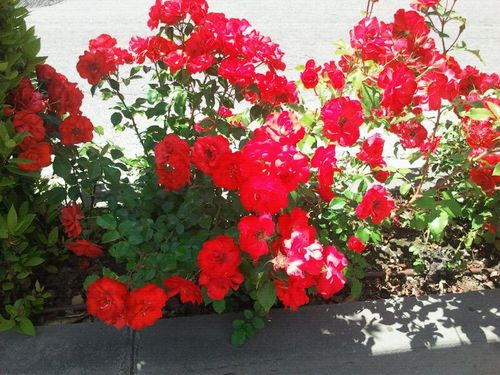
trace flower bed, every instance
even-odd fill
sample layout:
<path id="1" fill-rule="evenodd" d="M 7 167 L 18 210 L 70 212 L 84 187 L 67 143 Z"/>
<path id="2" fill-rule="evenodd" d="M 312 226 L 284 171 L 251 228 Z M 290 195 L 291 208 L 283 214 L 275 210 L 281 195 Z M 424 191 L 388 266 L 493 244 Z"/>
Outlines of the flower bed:
<path id="1" fill-rule="evenodd" d="M 418 274 L 436 267 L 428 248 L 439 249 L 441 273 L 467 268 L 471 254 L 481 254 L 493 282 L 499 252 L 492 245 L 496 237 L 498 162 L 498 75 L 481 73 L 472 67 L 461 67 L 450 55 L 463 32 L 465 21 L 452 11 L 454 5 L 429 1 L 412 3 L 414 10 L 399 10 L 390 24 L 372 17 L 375 1 L 368 1 L 366 16 L 350 32 L 350 46 L 339 45 L 340 60 L 320 64 L 311 59 L 303 65 L 300 82 L 290 82 L 283 74 L 283 54 L 278 46 L 252 28 L 248 22 L 209 12 L 205 1 L 156 1 L 150 12 L 151 37 L 133 37 L 127 49 L 119 47 L 113 37 L 103 34 L 93 38 L 75 66 L 82 77 L 88 80 L 92 91 L 116 102 L 111 122 L 117 131 L 131 129 L 145 152 L 132 160 L 111 144 L 99 147 L 92 142 L 94 126 L 79 110 L 82 92 L 47 65 L 38 65 L 36 85 L 26 79 L 8 96 L 4 117 L 14 143 L 4 159 L 10 173 L 39 182 L 38 170 L 52 163 L 56 180 L 34 193 L 43 201 L 59 206 L 62 235 L 43 210 L 35 220 L 51 230 L 46 238 L 36 240 L 54 247 L 52 259 L 42 254 L 21 262 L 43 267 L 43 271 L 30 271 L 24 278 L 8 273 L 4 279 L 28 279 L 30 285 L 55 267 L 64 267 L 78 259 L 80 277 L 91 273 L 84 283 L 89 314 L 117 327 L 145 328 L 172 310 L 172 301 L 190 305 L 202 304 L 218 312 L 244 310 L 245 319 L 234 321 L 233 343 L 239 345 L 263 326 L 262 318 L 277 302 L 293 310 L 316 299 L 333 300 L 338 293 L 353 300 L 361 296 L 367 260 L 364 254 L 387 254 L 391 239 L 404 229 L 415 239 L 410 256 L 390 257 Z M 5 249 L 17 246 L 17 229 L 26 213 L 19 203 L 5 200 Z M 2 327 L 22 329 L 32 299 L 17 303 L 14 292 L 6 294 L 7 316 Z M 137 79 L 145 83 L 144 95 L 128 103 L 121 91 Z M 387 156 L 387 149 L 419 170 L 396 168 Z M 456 27 L 457 38 L 445 35 L 444 27 Z M 70 252 L 61 252 L 61 241 Z M 438 32 L 437 42 L 429 35 Z M 12 288 L 26 290 L 26 284 Z"/>

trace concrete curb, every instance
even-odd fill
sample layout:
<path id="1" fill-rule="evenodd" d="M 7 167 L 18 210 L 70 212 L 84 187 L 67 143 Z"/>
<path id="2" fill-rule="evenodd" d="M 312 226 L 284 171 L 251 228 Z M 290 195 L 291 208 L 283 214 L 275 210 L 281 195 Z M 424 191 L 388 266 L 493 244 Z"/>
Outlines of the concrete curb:
<path id="1" fill-rule="evenodd" d="M 127 330 L 119 331 L 96 323 L 61 326 L 40 327 L 36 338 L 24 337 L 11 332 L 0 334 L 0 374 L 240 374 L 305 374 L 327 373 L 344 374 L 390 374 L 401 370 L 408 374 L 482 374 L 497 374 L 500 363 L 500 289 L 453 295 L 399 298 L 387 300 L 306 307 L 294 313 L 278 309 L 271 311 L 267 327 L 241 348 L 235 348 L 230 345 L 231 322 L 238 314 L 200 316 L 162 320 L 155 326 L 133 334 Z"/>

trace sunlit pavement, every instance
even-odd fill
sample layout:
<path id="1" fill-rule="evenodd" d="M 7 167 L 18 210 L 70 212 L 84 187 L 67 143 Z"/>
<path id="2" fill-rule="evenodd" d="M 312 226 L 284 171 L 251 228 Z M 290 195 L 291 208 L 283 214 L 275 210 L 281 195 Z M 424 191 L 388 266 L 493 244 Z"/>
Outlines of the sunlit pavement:
<path id="1" fill-rule="evenodd" d="M 71 81 L 76 81 L 86 94 L 83 111 L 97 125 L 110 129 L 109 117 L 111 112 L 107 109 L 111 103 L 105 103 L 99 98 L 91 98 L 88 84 L 79 77 L 75 68 L 78 57 L 87 47 L 89 39 L 103 33 L 108 33 L 117 38 L 121 45 L 126 46 L 132 35 L 148 35 L 149 31 L 146 26 L 148 10 L 152 0 L 65 0 L 52 6 L 32 9 L 28 22 L 36 27 L 37 34 L 42 38 L 42 54 L 49 56 L 47 62 L 66 75 Z M 280 45 L 285 54 L 288 76 L 296 80 L 299 74 L 294 68 L 311 57 L 322 63 L 337 58 L 332 41 L 340 39 L 348 40 L 348 31 L 361 17 L 361 12 L 365 4 L 365 0 L 208 0 L 212 11 L 223 12 L 232 17 L 246 18 L 260 32 L 269 36 Z M 500 62 L 500 27 L 498 23 L 498 15 L 500 11 L 500 0 L 459 0 L 456 9 L 460 13 L 468 18 L 469 24 L 463 35 L 471 49 L 481 49 L 486 66 L 469 53 L 456 53 L 460 63 L 476 65 L 482 70 L 489 72 L 499 71 Z M 382 0 L 376 6 L 374 15 L 389 22 L 395 10 L 409 5 L 409 0 Z M 117 137 L 112 135 L 113 140 L 126 148 L 127 154 L 132 154 L 139 150 L 133 134 L 124 133 Z M 141 96 L 141 86 L 127 87 L 129 97 Z"/>

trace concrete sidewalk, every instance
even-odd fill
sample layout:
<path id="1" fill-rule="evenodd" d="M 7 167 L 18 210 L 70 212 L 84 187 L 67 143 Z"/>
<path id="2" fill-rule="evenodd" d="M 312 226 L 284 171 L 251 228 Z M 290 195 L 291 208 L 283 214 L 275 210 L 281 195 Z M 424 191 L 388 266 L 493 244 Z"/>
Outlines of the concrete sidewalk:
<path id="1" fill-rule="evenodd" d="M 47 62 L 66 75 L 71 81 L 76 81 L 86 94 L 82 110 L 97 125 L 102 125 L 108 132 L 107 139 L 117 139 L 117 143 L 125 148 L 126 154 L 133 155 L 140 151 L 138 143 L 132 133 L 123 133 L 116 136 L 111 134 L 110 116 L 112 112 L 107 109 L 114 103 L 105 103 L 98 97 L 94 98 L 90 96 L 88 83 L 80 78 L 76 70 L 78 58 L 88 46 L 88 40 L 102 33 L 107 33 L 117 38 L 120 45 L 126 46 L 132 36 L 151 34 L 146 25 L 149 7 L 154 1 L 122 0 L 66 0 L 52 6 L 32 9 L 27 23 L 34 25 L 42 41 L 42 54 L 48 56 Z M 360 19 L 366 0 L 253 0 L 209 0 L 210 10 L 225 13 L 231 17 L 247 18 L 259 32 L 269 36 L 280 45 L 285 54 L 288 77 L 298 79 L 298 72 L 293 68 L 310 58 L 315 58 L 319 63 L 339 58 L 334 53 L 332 41 L 340 39 L 349 40 L 348 31 Z M 460 53 L 458 57 L 460 63 L 478 65 L 481 70 L 492 72 L 497 71 L 500 64 L 500 28 L 497 21 L 497 14 L 500 9 L 500 0 L 481 0 L 480 7 L 477 0 L 459 0 L 456 10 L 469 19 L 469 26 L 464 34 L 464 38 L 472 49 L 480 48 L 487 65 L 483 66 L 473 55 Z M 389 22 L 395 10 L 409 5 L 410 0 L 382 0 L 376 6 L 375 15 Z M 130 100 L 145 93 L 141 86 L 128 87 L 127 96 Z"/>
<path id="2" fill-rule="evenodd" d="M 154 326 L 135 333 L 125 330 L 119 331 L 99 323 L 41 327 L 34 338 L 21 336 L 11 332 L 0 334 L 0 374 L 10 375 L 31 374 L 55 375 L 78 374 L 267 374 L 307 374 L 334 373 L 338 375 L 374 374 L 391 375 L 399 373 L 429 375 L 495 375 L 500 367 L 500 289 L 491 291 L 418 298 L 411 297 L 377 301 L 305 307 L 294 313 L 278 309 L 272 310 L 266 327 L 241 348 L 233 348 L 229 343 L 232 319 L 239 318 L 238 314 L 198 316 L 163 320 Z"/>

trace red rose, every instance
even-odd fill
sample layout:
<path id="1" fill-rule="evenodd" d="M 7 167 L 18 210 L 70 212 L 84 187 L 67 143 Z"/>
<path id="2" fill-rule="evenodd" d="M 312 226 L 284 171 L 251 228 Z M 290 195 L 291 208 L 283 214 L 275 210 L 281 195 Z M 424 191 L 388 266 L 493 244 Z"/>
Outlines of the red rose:
<path id="1" fill-rule="evenodd" d="M 91 52 L 86 50 L 83 55 L 80 56 L 76 68 L 81 77 L 88 80 L 89 84 L 93 85 L 97 85 L 102 79 L 110 73 L 116 70 L 116 66 L 108 57 L 102 50 L 98 50 Z"/>
<path id="2" fill-rule="evenodd" d="M 211 276 L 204 272 L 201 273 L 199 279 L 199 284 L 207 289 L 207 295 L 214 300 L 222 300 L 232 288 L 234 291 L 238 290 L 240 284 L 244 281 L 244 277 L 237 269 L 232 272 L 224 276 Z"/>
<path id="3" fill-rule="evenodd" d="M 178 294 L 180 295 L 180 299 L 182 303 L 186 303 L 190 302 L 194 304 L 199 304 L 203 302 L 202 294 L 198 285 L 191 281 L 174 275 L 167 278 L 163 281 L 163 284 L 168 291 L 166 294 L 167 299 Z"/>
<path id="4" fill-rule="evenodd" d="M 312 286 L 309 280 L 296 277 L 289 277 L 287 282 L 280 280 L 275 280 L 274 284 L 276 291 L 277 296 L 282 303 L 287 309 L 289 307 L 292 311 L 296 311 L 299 307 L 308 303 L 309 302 L 309 298 L 307 294 L 306 288 Z"/>
<path id="5" fill-rule="evenodd" d="M 212 276 L 219 276 L 223 277 L 228 274 L 232 274 L 236 270 L 237 270 L 241 262 L 241 256 L 240 251 L 231 237 L 224 235 L 220 235 L 207 241 L 203 244 L 202 248 L 198 255 L 198 264 L 202 272 Z"/>
<path id="6" fill-rule="evenodd" d="M 88 118 L 84 116 L 78 115 L 71 115 L 61 122 L 59 126 L 59 131 L 62 145 L 74 145 L 80 143 L 84 143 L 92 141 L 93 137 L 93 132 L 94 128 L 92 124 Z"/>
<path id="7" fill-rule="evenodd" d="M 190 58 L 187 64 L 187 69 L 190 74 L 193 74 L 202 72 L 206 70 L 212 66 L 214 64 L 215 60 L 213 56 L 209 54 L 203 54 L 192 58 Z"/>
<path id="8" fill-rule="evenodd" d="M 35 66 L 36 72 L 36 74 L 38 79 L 46 82 L 54 78 L 57 74 L 56 70 L 51 66 L 47 64 L 39 64 Z"/>
<path id="9" fill-rule="evenodd" d="M 83 93 L 77 87 L 76 83 L 69 82 L 65 76 L 56 72 L 55 74 L 50 80 L 46 82 L 47 92 L 49 99 L 50 110 L 55 112 L 61 116 L 67 113 L 74 114 L 79 114 L 83 98 Z"/>
<path id="10" fill-rule="evenodd" d="M 412 148 L 421 147 L 427 139 L 427 131 L 423 125 L 419 122 L 414 120 L 410 120 L 410 121 L 393 124 L 391 124 L 390 131 L 398 135 L 400 138 L 401 143 L 404 148 Z"/>
<path id="11" fill-rule="evenodd" d="M 172 74 L 174 74 L 178 71 L 185 65 L 187 61 L 187 57 L 184 51 L 180 49 L 170 52 L 163 60 L 163 62 L 169 67 L 171 75 Z"/>
<path id="12" fill-rule="evenodd" d="M 342 71 L 338 69 L 335 63 L 335 62 L 332 61 L 328 63 L 324 63 L 323 74 L 326 74 L 332 87 L 337 90 L 341 90 L 344 88 L 345 84 L 345 77 Z"/>
<path id="13" fill-rule="evenodd" d="M 321 274 L 318 281 L 318 285 L 316 293 L 325 299 L 329 299 L 343 288 L 347 280 L 343 274 L 342 271 L 348 264 L 346 257 L 333 246 L 329 246 L 324 249 L 325 266 L 324 270 Z"/>
<path id="14" fill-rule="evenodd" d="M 306 62 L 304 71 L 300 73 L 300 77 L 303 84 L 306 89 L 314 89 L 317 85 L 319 81 L 318 74 L 319 70 L 321 69 L 320 67 L 316 67 L 316 64 L 314 60 L 311 59 Z"/>
<path id="15" fill-rule="evenodd" d="M 215 186 L 223 188 L 230 190 L 237 190 L 240 186 L 243 180 L 240 169 L 241 152 L 234 152 L 236 153 L 226 154 L 222 157 L 218 158 L 217 162 L 216 162 L 212 171 L 212 175 L 213 181 Z"/>
<path id="16" fill-rule="evenodd" d="M 51 153 L 52 151 L 50 145 L 46 142 L 39 142 L 31 145 L 17 156 L 21 159 L 26 159 L 31 161 L 31 163 L 22 164 L 18 164 L 18 167 L 22 170 L 30 172 L 37 171 L 51 164 Z"/>
<path id="17" fill-rule="evenodd" d="M 23 77 L 20 82 L 18 87 L 14 90 L 10 94 L 7 101 L 14 107 L 14 111 L 19 111 L 40 112 L 44 111 L 47 104 L 42 93 L 36 91 L 33 86 L 29 78 Z"/>
<path id="18" fill-rule="evenodd" d="M 471 169 L 469 172 L 471 180 L 477 185 L 481 187 L 484 192 L 488 195 L 494 195 L 496 187 L 496 181 L 493 175 L 493 168 L 478 167 L 480 168 Z"/>
<path id="19" fill-rule="evenodd" d="M 379 133 L 375 133 L 364 141 L 361 148 L 361 152 L 357 153 L 357 157 L 371 166 L 372 168 L 385 163 L 382 157 L 384 145 L 385 141 L 384 140 Z"/>
<path id="20" fill-rule="evenodd" d="M 79 236 L 82 230 L 82 228 L 79 220 L 84 217 L 84 213 L 81 211 L 76 202 L 74 202 L 69 206 L 61 208 L 61 222 L 64 227 L 64 231 L 69 238 L 75 238 Z"/>
<path id="21" fill-rule="evenodd" d="M 163 316 L 162 310 L 167 300 L 167 296 L 163 290 L 154 284 L 147 284 L 141 288 L 136 289 L 130 292 L 126 301 L 126 310 L 127 324 L 132 328 L 136 330 L 143 329 L 144 327 L 152 325 Z"/>
<path id="22" fill-rule="evenodd" d="M 181 189 L 186 184 L 190 184 L 191 180 L 189 154 L 189 144 L 184 140 L 173 134 L 169 134 L 162 141 L 155 146 L 155 150 L 156 172 L 158 176 L 158 183 L 163 186 L 166 191 Z"/>
<path id="23" fill-rule="evenodd" d="M 118 281 L 106 277 L 102 277 L 91 284 L 87 290 L 87 309 L 90 315 L 96 316 L 105 323 L 114 325 L 117 328 L 122 328 L 126 325 L 125 315 L 126 299 L 128 294 L 128 290 L 126 285 Z"/>
<path id="24" fill-rule="evenodd" d="M 29 133 L 23 140 L 20 146 L 22 149 L 26 149 L 31 145 L 35 143 L 43 141 L 46 135 L 46 131 L 44 125 L 43 120 L 40 116 L 35 113 L 23 110 L 16 113 L 12 122 L 16 132 L 20 133 L 25 132 Z"/>
<path id="25" fill-rule="evenodd" d="M 402 112 L 404 108 L 412 102 L 417 86 L 414 73 L 405 65 L 399 62 L 395 62 L 386 66 L 379 76 L 378 80 L 378 84 L 384 91 L 383 97 L 381 102 L 381 106 L 385 107 L 394 113 L 394 115 L 398 115 Z"/>
<path id="26" fill-rule="evenodd" d="M 255 262 L 257 260 L 262 256 L 266 255 L 269 251 L 268 243 L 267 242 L 274 233 L 275 225 L 270 215 L 263 215 L 259 217 L 252 215 L 241 218 L 238 224 L 238 229 L 240 233 L 239 244 L 242 250 L 248 253 Z"/>
<path id="27" fill-rule="evenodd" d="M 337 142 L 342 146 L 350 146 L 354 144 L 359 137 L 359 128 L 364 121 L 364 118 L 361 105 L 359 101 L 344 97 L 332 99 L 325 103 L 321 111 L 321 117 L 324 123 L 323 130 L 323 135 L 333 142 Z"/>
<path id="28" fill-rule="evenodd" d="M 389 197 L 385 188 L 380 185 L 373 185 L 366 193 L 362 200 L 357 207 L 355 212 L 359 219 L 365 219 L 371 217 L 373 224 L 380 224 L 385 218 L 389 216 L 395 205 L 394 201 Z"/>
<path id="29" fill-rule="evenodd" d="M 260 215 L 265 214 L 276 214 L 288 206 L 288 194 L 289 192 L 283 183 L 279 179 L 265 176 L 256 176 L 244 182 L 240 188 L 240 199 L 243 206 L 247 211 L 255 212 Z"/>
<path id="30" fill-rule="evenodd" d="M 396 45 L 399 46 L 403 42 L 402 47 L 412 50 L 416 44 L 421 44 L 426 38 L 430 31 L 430 30 L 426 24 L 423 16 L 414 11 L 407 11 L 403 9 L 399 9 L 394 16 L 394 21 L 392 31 L 393 38 L 396 40 Z"/>
<path id="31" fill-rule="evenodd" d="M 214 136 L 206 136 L 197 138 L 191 150 L 191 159 L 194 165 L 201 171 L 206 174 L 211 176 L 214 168 L 220 159 L 231 153 L 229 142 L 226 138 L 220 135 Z"/>
<path id="32" fill-rule="evenodd" d="M 362 253 L 366 247 L 366 244 L 359 239 L 358 237 L 354 236 L 350 236 L 347 242 L 347 245 L 348 249 L 357 253 Z"/>
<path id="33" fill-rule="evenodd" d="M 91 258 L 95 258 L 102 255 L 103 251 L 102 247 L 90 241 L 86 240 L 77 240 L 66 244 L 66 247 L 73 252 L 76 256 L 86 256 Z"/>

